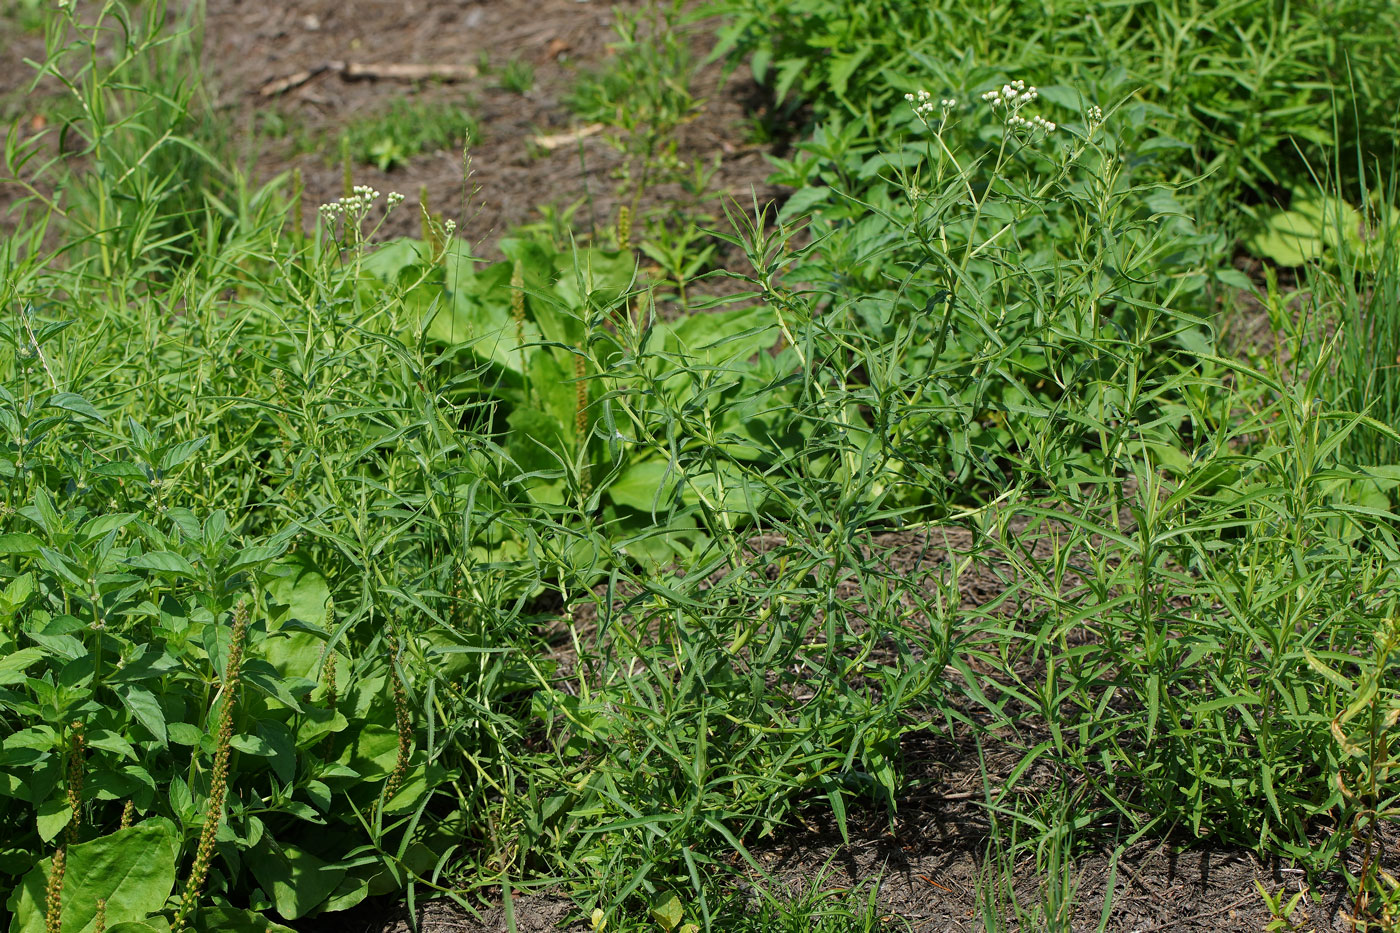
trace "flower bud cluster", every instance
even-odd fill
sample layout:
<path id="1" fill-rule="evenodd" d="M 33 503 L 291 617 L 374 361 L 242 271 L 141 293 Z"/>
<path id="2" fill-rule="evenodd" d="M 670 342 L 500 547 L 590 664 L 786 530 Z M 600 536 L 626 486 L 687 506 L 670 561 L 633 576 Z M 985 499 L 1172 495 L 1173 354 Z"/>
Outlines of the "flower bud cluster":
<path id="1" fill-rule="evenodd" d="M 995 113 L 1001 114 L 1007 127 L 1013 129 L 1040 130 L 1048 134 L 1056 130 L 1057 124 L 1038 115 L 1027 117 L 1021 113 L 1022 109 L 1039 98 L 1038 89 L 1034 86 L 1027 86 L 1023 80 L 1014 80 L 998 90 L 990 90 L 980 96 L 987 103 Z"/>
<path id="2" fill-rule="evenodd" d="M 1038 115 L 1035 115 L 1028 119 L 1014 113 L 1005 120 L 1009 126 L 1021 128 L 1042 129 L 1047 133 L 1052 132 L 1057 128 L 1057 124 Z"/>
<path id="3" fill-rule="evenodd" d="M 241 674 L 241 666 L 250 616 L 247 602 L 240 600 L 233 612 L 230 642 L 222 683 L 223 704 L 219 711 L 219 724 L 215 740 L 215 751 L 203 825 L 187 882 L 170 927 L 173 933 L 183 933 L 196 906 L 214 854 L 215 838 L 222 821 L 228 786 L 231 741 L 234 734 L 234 707 L 237 701 Z"/>
<path id="4" fill-rule="evenodd" d="M 936 106 L 933 101 L 931 95 L 928 91 L 921 89 L 915 92 L 904 94 L 905 99 L 913 106 L 915 116 L 926 125 L 936 109 L 940 109 L 945 114 L 957 107 L 958 101 L 953 98 L 940 99 Z"/>
<path id="5" fill-rule="evenodd" d="M 342 215 L 353 218 L 363 217 L 381 196 L 379 191 L 367 185 L 358 185 L 353 188 L 350 196 L 320 206 L 319 211 L 324 221 L 332 221 Z M 390 192 L 386 202 L 386 211 L 391 210 L 406 198 L 398 192 Z"/>
<path id="6" fill-rule="evenodd" d="M 994 110 L 1003 106 L 1015 111 L 1038 99 L 1038 89 L 1034 86 L 1027 87 L 1023 80 L 1016 80 L 1004 85 L 1000 92 L 994 90 L 983 93 L 982 99 L 988 102 Z"/>

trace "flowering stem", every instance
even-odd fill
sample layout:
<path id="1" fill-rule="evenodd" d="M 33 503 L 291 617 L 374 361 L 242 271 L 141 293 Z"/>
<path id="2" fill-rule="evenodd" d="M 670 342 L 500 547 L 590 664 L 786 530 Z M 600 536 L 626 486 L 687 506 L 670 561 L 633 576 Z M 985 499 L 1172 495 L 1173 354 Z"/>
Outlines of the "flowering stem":
<path id="1" fill-rule="evenodd" d="M 249 619 L 249 610 L 245 601 L 240 601 L 234 611 L 230 649 L 224 674 L 222 692 L 224 700 L 220 714 L 212 776 L 204 823 L 185 889 L 171 925 L 172 933 L 182 933 L 197 902 L 211 862 L 215 838 L 220 825 L 227 791 L 227 780 L 233 725 L 233 715 L 237 694 L 242 655 Z"/>

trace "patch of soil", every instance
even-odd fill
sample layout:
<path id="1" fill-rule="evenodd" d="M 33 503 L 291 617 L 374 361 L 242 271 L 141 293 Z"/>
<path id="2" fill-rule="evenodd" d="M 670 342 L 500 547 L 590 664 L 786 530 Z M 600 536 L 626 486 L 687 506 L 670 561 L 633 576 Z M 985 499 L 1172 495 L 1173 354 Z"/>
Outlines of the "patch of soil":
<path id="1" fill-rule="evenodd" d="M 415 929 L 421 933 L 503 933 L 511 928 L 511 920 L 517 933 L 586 933 L 591 929 L 587 923 L 566 924 L 570 916 L 577 914 L 577 909 L 567 897 L 549 893 L 517 893 L 511 897 L 510 922 L 502 903 L 479 910 L 465 908 L 444 900 L 429 902 L 418 912 L 416 928 L 411 922 L 406 907 L 397 905 L 380 914 L 366 911 L 351 921 L 342 915 L 329 916 L 318 929 L 338 933 L 412 933 Z"/>
<path id="2" fill-rule="evenodd" d="M 447 106 L 464 107 L 480 122 L 480 140 L 470 147 L 470 176 L 466 176 L 461 151 L 425 153 L 390 171 L 356 164 L 354 182 L 405 193 L 411 199 L 385 222 L 383 236 L 417 235 L 421 224 L 415 195 L 425 185 L 432 210 L 457 220 L 458 232 L 486 258 L 499 258 L 494 242 L 513 227 L 539 218 L 540 206 L 566 207 L 583 198 L 574 223 L 584 231 L 611 230 L 619 202 L 614 175 L 624 160 L 601 132 L 549 150 L 531 140 L 575 132 L 585 123 L 565 103 L 581 74 L 605 65 L 615 39 L 613 5 L 592 0 L 536 0 L 527 5 L 507 0 L 384 3 L 373 0 L 296 0 L 287 4 L 255 0 L 209 0 L 204 51 L 217 106 L 232 113 L 240 140 L 259 152 L 257 166 L 261 178 L 299 167 L 305 181 L 307 223 L 317 205 L 341 197 L 344 181 L 335 146 L 340 128 L 408 95 Z M 729 194 L 746 207 L 782 196 L 767 180 L 771 168 L 763 156 L 774 147 L 748 142 L 750 116 L 763 97 L 750 80 L 729 77 L 718 62 L 701 67 L 694 90 L 705 106 L 677 134 L 681 161 L 718 165 L 705 211 L 718 216 L 716 197 Z M 331 69 L 276 97 L 259 93 L 269 82 L 332 62 L 474 66 L 485 57 L 487 72 L 455 83 L 347 79 Z M 313 151 L 296 154 L 292 139 L 258 139 L 260 118 L 270 107 L 306 138 L 322 141 Z M 645 193 L 641 208 L 680 212 L 695 202 L 672 183 Z M 534 85 L 525 95 L 500 87 L 498 69 L 516 59 L 534 66 Z M 703 26 L 688 34 L 698 62 L 708 54 L 713 37 Z M 643 0 L 624 0 L 615 7 L 634 12 L 644 6 Z"/>

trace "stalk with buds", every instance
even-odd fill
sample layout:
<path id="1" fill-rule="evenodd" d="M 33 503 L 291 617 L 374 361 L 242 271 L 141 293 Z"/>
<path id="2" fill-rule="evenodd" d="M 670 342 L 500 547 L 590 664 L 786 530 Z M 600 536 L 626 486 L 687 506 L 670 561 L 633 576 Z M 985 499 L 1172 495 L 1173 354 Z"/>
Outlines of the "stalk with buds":
<path id="1" fill-rule="evenodd" d="M 250 615 L 246 601 L 240 601 L 234 611 L 231 644 L 222 683 L 223 703 L 220 712 L 211 782 L 204 823 L 184 892 L 171 925 L 172 933 L 182 933 L 197 902 L 212 859 L 214 843 L 222 818 L 226 796 L 230 751 L 234 725 L 233 715 L 237 697 L 242 656 Z"/>
<path id="2" fill-rule="evenodd" d="M 585 497 L 591 492 L 591 471 L 588 459 L 588 408 L 587 360 L 581 353 L 574 356 L 574 371 L 576 391 L 575 406 L 575 428 L 577 443 L 582 455 L 582 461 L 580 481 L 582 490 Z"/>
<path id="3" fill-rule="evenodd" d="M 615 232 L 618 251 L 625 252 L 630 249 L 630 239 L 632 220 L 630 205 L 624 204 L 618 207 Z"/>
<path id="4" fill-rule="evenodd" d="M 46 886 L 45 911 L 45 925 L 46 933 L 61 933 L 62 903 L 62 893 L 66 868 L 66 848 L 61 846 L 55 851 L 52 861 L 52 866 Z"/>
<path id="5" fill-rule="evenodd" d="M 75 721 L 71 724 L 72 738 L 68 756 L 67 769 L 66 796 L 71 812 L 71 816 L 67 829 L 67 839 L 70 845 L 76 843 L 82 819 L 82 793 L 84 778 L 84 762 L 83 753 L 85 745 L 84 727 L 80 721 Z"/>
<path id="6" fill-rule="evenodd" d="M 385 801 L 391 799 L 402 786 L 407 776 L 412 751 L 412 728 L 406 692 L 396 663 L 398 655 L 397 641 L 391 641 L 390 678 L 392 685 L 398 741 L 396 762 L 385 788 Z"/>

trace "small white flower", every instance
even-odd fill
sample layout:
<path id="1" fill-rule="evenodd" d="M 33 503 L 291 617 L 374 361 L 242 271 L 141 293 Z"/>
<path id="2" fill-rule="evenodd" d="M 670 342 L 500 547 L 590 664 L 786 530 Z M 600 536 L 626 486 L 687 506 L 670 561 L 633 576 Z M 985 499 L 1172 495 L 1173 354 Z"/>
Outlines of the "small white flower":
<path id="1" fill-rule="evenodd" d="M 928 91 L 920 89 L 904 95 L 905 100 L 911 104 L 916 118 L 927 126 L 930 118 L 936 108 L 931 95 Z"/>
<path id="2" fill-rule="evenodd" d="M 1003 85 L 1000 90 L 989 90 L 981 95 L 981 99 L 985 101 L 994 112 L 1000 112 L 1005 125 L 1010 129 L 1032 128 L 1042 130 L 1048 134 L 1056 129 L 1056 124 L 1038 115 L 1028 118 L 1021 113 L 1024 108 L 1038 99 L 1038 88 L 1034 86 L 1027 86 L 1023 80 L 1017 79 Z"/>

